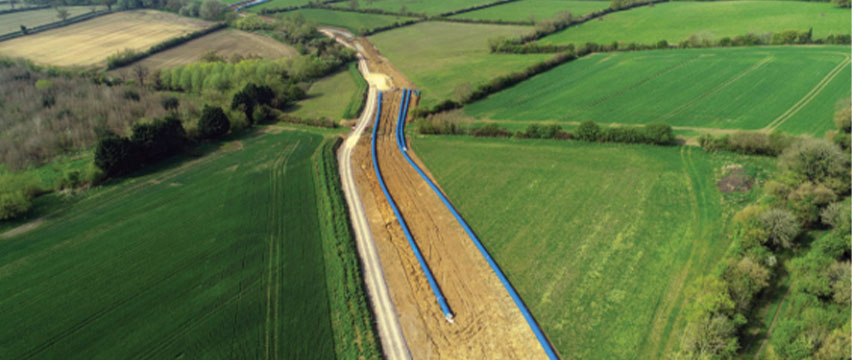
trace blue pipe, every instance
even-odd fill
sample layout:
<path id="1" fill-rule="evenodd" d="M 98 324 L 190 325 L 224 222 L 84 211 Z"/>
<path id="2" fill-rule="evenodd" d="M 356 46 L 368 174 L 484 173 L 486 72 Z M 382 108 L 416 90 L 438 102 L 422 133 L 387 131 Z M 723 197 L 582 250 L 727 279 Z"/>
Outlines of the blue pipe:
<path id="1" fill-rule="evenodd" d="M 401 118 L 399 122 L 399 127 L 398 131 L 399 135 L 399 139 L 401 146 L 402 151 L 406 151 L 407 149 L 404 130 L 405 124 L 405 120 L 406 120 L 409 107 L 411 93 L 415 90 L 408 90 L 408 97 L 406 97 L 402 105 L 403 112 Z"/>
<path id="2" fill-rule="evenodd" d="M 440 198 L 469 236 L 490 266 L 512 298 L 540 343 L 547 356 L 551 359 L 559 359 L 549 342 L 522 300 L 496 263 L 482 244 L 472 230 L 450 202 L 432 181 L 410 157 L 404 149 L 404 139 L 403 142 L 398 144 L 399 149 L 408 162 L 420 175 Z M 402 129 L 404 132 L 404 117 L 401 117 Z"/>
<path id="3" fill-rule="evenodd" d="M 453 323 L 453 315 L 427 264 L 413 238 L 402 216 L 390 194 L 385 184 L 379 168 L 376 150 L 377 128 L 378 130 L 381 113 L 382 93 L 380 92 L 378 98 L 378 102 L 375 123 L 372 133 L 371 146 L 373 165 L 381 188 L 393 211 L 420 265 L 422 270 L 425 275 L 447 321 Z"/>

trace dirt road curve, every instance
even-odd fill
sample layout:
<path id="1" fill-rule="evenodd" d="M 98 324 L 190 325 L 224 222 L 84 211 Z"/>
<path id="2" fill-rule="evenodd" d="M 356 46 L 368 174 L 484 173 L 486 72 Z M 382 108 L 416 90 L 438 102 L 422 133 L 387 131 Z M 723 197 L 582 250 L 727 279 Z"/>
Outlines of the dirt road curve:
<path id="1" fill-rule="evenodd" d="M 375 315 L 379 334 L 385 356 L 389 359 L 410 359 L 411 357 L 397 319 L 397 315 L 389 294 L 384 277 L 381 263 L 356 186 L 352 170 L 351 154 L 364 130 L 374 116 L 377 94 L 379 90 L 386 90 L 387 83 L 384 77 L 378 74 L 374 75 L 370 73 L 365 61 L 362 56 L 359 60 L 359 69 L 369 84 L 368 96 L 364 109 L 358 122 L 339 150 L 338 155 L 339 170 L 352 224 L 356 237 L 357 246 L 363 267 L 364 277 Z"/>

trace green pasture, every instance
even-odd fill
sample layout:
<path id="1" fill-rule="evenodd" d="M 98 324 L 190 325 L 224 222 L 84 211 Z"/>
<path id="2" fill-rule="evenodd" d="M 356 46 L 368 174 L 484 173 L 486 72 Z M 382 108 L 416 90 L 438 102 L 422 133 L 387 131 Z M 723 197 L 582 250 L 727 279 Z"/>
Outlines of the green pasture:
<path id="1" fill-rule="evenodd" d="M 558 13 L 566 11 L 570 12 L 575 16 L 579 16 L 609 7 L 609 1 L 569 0 L 521 0 L 461 14 L 450 17 L 452 18 L 483 20 L 524 21 L 539 21 L 551 18 Z"/>
<path id="2" fill-rule="evenodd" d="M 28 28 L 32 28 L 60 21 L 57 10 L 53 8 L 23 11 L 0 15 L 0 35 L 19 31 L 22 24 Z M 94 9 L 99 10 L 105 10 L 106 6 L 65 6 L 61 8 L 68 10 L 69 18 L 81 15 L 90 12 Z"/>
<path id="3" fill-rule="evenodd" d="M 13 325 L 0 327 L 0 352 L 9 358 L 75 358 L 88 359 L 155 358 L 357 358 L 359 353 L 344 349 L 357 343 L 365 349 L 375 346 L 369 325 L 343 335 L 336 333 L 338 325 L 350 330 L 356 322 L 350 318 L 364 315 L 357 309 L 339 309 L 345 302 L 364 302 L 363 293 L 333 290 L 341 275 L 327 276 L 326 271 L 342 254 L 338 248 L 324 248 L 327 225 L 333 216 L 318 180 L 317 155 L 323 135 L 270 128 L 269 133 L 251 135 L 224 143 L 219 150 L 198 158 L 179 159 L 118 183 L 92 189 L 43 216 L 43 223 L 31 231 L 0 240 L 0 308 L 0 323 Z"/>
<path id="4" fill-rule="evenodd" d="M 804 47 L 776 47 L 681 50 L 660 50 L 639 52 L 594 54 L 560 66 L 466 107 L 464 112 L 477 118 L 511 122 L 546 121 L 573 123 L 589 120 L 618 124 L 641 124 L 653 122 L 664 122 L 676 127 L 750 130 L 765 129 L 820 136 L 833 128 L 834 103 L 850 96 L 849 46 L 808 46 Z"/>
<path id="5" fill-rule="evenodd" d="M 272 0 L 262 4 L 250 7 L 244 10 L 252 12 L 259 12 L 263 9 L 272 9 L 287 8 L 295 6 L 299 6 L 307 4 L 310 0 Z M 224 3 L 229 4 L 236 2 L 238 0 L 223 0 Z"/>
<path id="6" fill-rule="evenodd" d="M 372 29 L 391 25 L 398 22 L 401 23 L 413 19 L 409 17 L 389 15 L 369 14 L 351 12 L 320 9 L 303 9 L 284 13 L 287 16 L 292 16 L 299 15 L 308 20 L 319 24 L 342 28 L 346 29 L 355 34 Z M 258 12 L 262 9 L 261 5 L 253 7 L 249 10 Z"/>
<path id="7" fill-rule="evenodd" d="M 395 13 L 411 13 L 422 14 L 432 16 L 448 12 L 467 8 L 496 1 L 497 0 L 362 0 L 357 2 L 358 6 L 357 9 L 377 9 Z M 331 4 L 336 7 L 352 8 L 352 1 L 343 1 Z"/>
<path id="8" fill-rule="evenodd" d="M 586 143 L 569 141 L 497 139 L 439 136 L 415 136 L 412 146 L 506 274 L 563 358 L 587 359 L 663 359 L 679 342 L 683 307 L 688 300 L 682 294 L 690 279 L 710 271 L 729 246 L 726 229 L 733 213 L 754 197 L 755 190 L 744 194 L 720 194 L 715 185 L 723 166 L 739 164 L 758 177 L 764 177 L 774 159 L 706 153 L 697 148 Z"/>
<path id="9" fill-rule="evenodd" d="M 323 78 L 313 83 L 307 93 L 307 98 L 298 102 L 287 111 L 288 114 L 304 118 L 327 118 L 337 120 L 348 117 L 350 111 L 348 109 L 354 106 L 353 102 L 363 102 L 363 93 L 366 89 L 366 84 L 353 62 L 348 70 L 343 70 Z"/>
<path id="10" fill-rule="evenodd" d="M 512 37 L 531 31 L 532 27 L 456 23 L 444 22 L 425 22 L 373 35 L 369 38 L 389 60 L 422 91 L 421 105 L 432 106 L 443 100 L 452 98 L 455 90 L 463 84 L 468 84 L 473 87 L 489 81 L 498 76 L 522 70 L 526 67 L 549 58 L 552 54 L 519 55 L 515 54 L 491 54 L 488 47 L 488 39 L 501 36 Z"/>
<path id="11" fill-rule="evenodd" d="M 849 9 L 839 8 L 827 2 L 779 1 L 721 1 L 695 2 L 688 1 L 657 4 L 614 13 L 565 30 L 543 38 L 539 42 L 559 44 L 582 44 L 588 42 L 607 44 L 615 41 L 654 44 L 663 39 L 673 43 L 687 39 L 690 35 L 697 34 L 703 37 L 717 40 L 723 37 L 731 37 L 753 33 L 757 35 L 788 30 L 806 31 L 812 27 L 814 38 L 823 38 L 831 34 L 849 34 L 852 26 Z"/>

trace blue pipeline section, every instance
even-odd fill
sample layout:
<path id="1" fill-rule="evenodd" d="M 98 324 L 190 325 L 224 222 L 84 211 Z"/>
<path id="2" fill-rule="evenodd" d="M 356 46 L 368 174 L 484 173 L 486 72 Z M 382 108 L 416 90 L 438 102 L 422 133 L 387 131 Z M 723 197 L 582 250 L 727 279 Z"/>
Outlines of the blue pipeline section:
<path id="1" fill-rule="evenodd" d="M 398 131 L 401 135 L 397 137 L 398 141 L 398 147 L 408 162 L 422 177 L 450 211 L 469 236 L 499 279 L 519 309 L 547 355 L 551 359 L 558 359 L 557 355 L 542 331 L 511 284 L 472 230 L 450 202 L 431 180 L 422 170 L 409 156 L 405 147 L 404 133 L 405 115 L 403 114 L 400 118 L 398 126 Z M 401 107 L 407 112 L 408 106 L 408 97 L 405 102 Z"/>
<path id="2" fill-rule="evenodd" d="M 378 96 L 378 102 L 375 123 L 372 133 L 371 146 L 372 158 L 375 171 L 381 188 L 393 211 L 423 271 L 447 321 L 453 322 L 453 314 L 450 310 L 448 305 L 429 268 L 418 247 L 414 241 L 409 229 L 398 208 L 391 196 L 385 184 L 379 168 L 376 150 L 377 131 L 381 115 L 382 97 L 381 91 Z"/>

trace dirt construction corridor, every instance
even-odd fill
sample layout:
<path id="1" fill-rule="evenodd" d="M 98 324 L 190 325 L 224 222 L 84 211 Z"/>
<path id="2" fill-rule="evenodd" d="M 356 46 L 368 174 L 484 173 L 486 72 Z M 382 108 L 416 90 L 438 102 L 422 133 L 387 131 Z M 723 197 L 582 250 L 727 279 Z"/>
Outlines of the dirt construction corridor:
<path id="1" fill-rule="evenodd" d="M 401 90 L 384 91 L 382 113 L 377 142 L 379 164 L 388 189 L 398 206 L 448 302 L 456 320 L 452 325 L 446 321 L 423 273 L 393 213 L 380 188 L 372 166 L 369 137 L 362 137 L 354 155 L 355 173 L 361 196 L 379 252 L 392 299 L 396 306 L 400 323 L 412 356 L 421 359 L 441 358 L 448 359 L 517 359 L 546 358 L 545 353 L 514 303 L 473 243 L 446 207 L 403 157 L 396 146 L 394 131 L 402 95 Z"/>

